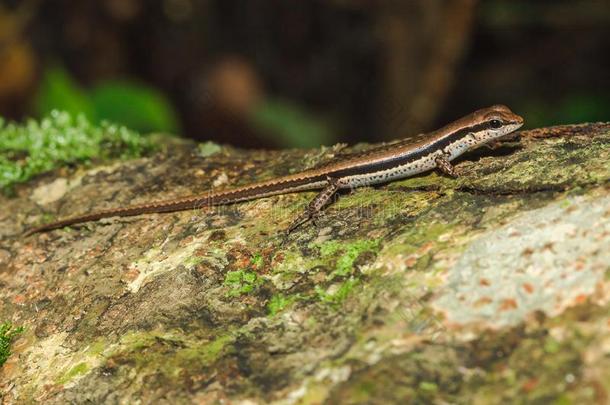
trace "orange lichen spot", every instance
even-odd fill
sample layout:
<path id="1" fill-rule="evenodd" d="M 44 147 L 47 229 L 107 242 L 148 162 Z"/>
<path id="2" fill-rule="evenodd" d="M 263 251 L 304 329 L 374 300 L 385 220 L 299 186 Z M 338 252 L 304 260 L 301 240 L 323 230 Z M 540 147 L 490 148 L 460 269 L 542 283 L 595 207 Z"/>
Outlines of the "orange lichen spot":
<path id="1" fill-rule="evenodd" d="M 433 248 L 434 244 L 433 242 L 428 242 L 424 244 L 417 250 L 422 254 L 428 253 L 432 248 Z"/>
<path id="2" fill-rule="evenodd" d="M 534 286 L 532 284 L 528 283 L 523 283 L 523 285 L 522 286 L 525 291 L 530 294 L 534 291 Z"/>
<path id="3" fill-rule="evenodd" d="M 586 262 L 584 258 L 580 257 L 574 263 L 575 270 L 580 271 L 584 269 L 586 265 Z"/>
<path id="4" fill-rule="evenodd" d="M 515 309 L 518 307 L 517 303 L 515 299 L 510 298 L 508 299 L 504 299 L 501 303 L 499 309 L 502 311 L 510 310 Z"/>
<path id="5" fill-rule="evenodd" d="M 284 252 L 280 252 L 273 256 L 273 264 L 280 264 L 284 262 L 285 260 L 285 254 Z"/>
<path id="6" fill-rule="evenodd" d="M 419 258 L 415 255 L 409 255 L 405 260 L 405 264 L 407 268 L 411 268 L 412 267 L 417 263 L 418 259 Z"/>
<path id="7" fill-rule="evenodd" d="M 24 295 L 20 294 L 19 294 L 15 296 L 14 297 L 12 301 L 15 304 L 22 304 L 26 301 L 26 297 Z"/>
<path id="8" fill-rule="evenodd" d="M 479 284 L 482 286 L 489 286 L 491 283 L 488 279 L 484 278 L 482 278 L 479 280 Z"/>
<path id="9" fill-rule="evenodd" d="M 522 389 L 527 392 L 530 392 L 535 389 L 539 382 L 540 381 L 536 378 L 531 378 L 527 380 L 522 384 Z"/>
<path id="10" fill-rule="evenodd" d="M 489 297 L 482 297 L 478 299 L 474 304 L 475 307 L 478 307 L 490 304 L 493 300 Z"/>
<path id="11" fill-rule="evenodd" d="M 582 304 L 586 302 L 588 297 L 587 295 L 583 294 L 579 294 L 574 300 L 575 303 L 578 304 Z"/>
<path id="12" fill-rule="evenodd" d="M 135 280 L 140 274 L 140 273 L 139 269 L 135 266 L 131 266 L 123 275 L 121 278 L 123 282 L 131 282 Z"/>

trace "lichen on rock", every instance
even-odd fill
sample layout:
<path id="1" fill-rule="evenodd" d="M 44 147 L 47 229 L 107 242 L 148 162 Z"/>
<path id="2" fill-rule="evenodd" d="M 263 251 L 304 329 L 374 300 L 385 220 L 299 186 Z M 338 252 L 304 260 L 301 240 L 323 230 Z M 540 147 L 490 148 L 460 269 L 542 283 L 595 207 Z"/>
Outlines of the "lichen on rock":
<path id="1" fill-rule="evenodd" d="M 0 371 L 0 390 L 3 402 L 141 402 L 210 403 L 228 401 L 258 403 L 404 403 L 605 402 L 610 388 L 610 264 L 610 124 L 586 124 L 525 131 L 498 150 L 479 149 L 456 162 L 461 178 L 451 179 L 432 173 L 344 195 L 319 218 L 317 227 L 309 224 L 286 238 L 281 231 L 312 197 L 313 193 L 284 195 L 218 208 L 106 220 L 23 238 L 20 231 L 48 216 L 59 217 L 96 209 L 205 192 L 208 188 L 247 183 L 293 172 L 323 161 L 327 151 L 247 151 L 207 145 L 203 148 L 174 141 L 150 157 L 57 169 L 15 188 L 15 197 L 0 196 L 9 214 L 0 214 L 0 318 L 25 326 L 25 332 L 13 342 L 12 354 Z M 56 190 L 43 199 L 40 190 Z"/>

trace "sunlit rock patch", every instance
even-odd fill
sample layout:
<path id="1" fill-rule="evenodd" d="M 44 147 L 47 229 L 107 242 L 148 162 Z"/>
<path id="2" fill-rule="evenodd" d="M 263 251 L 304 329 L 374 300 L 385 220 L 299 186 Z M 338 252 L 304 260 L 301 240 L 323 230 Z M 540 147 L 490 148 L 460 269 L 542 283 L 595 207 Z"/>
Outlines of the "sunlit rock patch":
<path id="1" fill-rule="evenodd" d="M 522 322 L 535 311 L 544 311 L 549 317 L 561 313 L 566 307 L 584 302 L 601 287 L 605 271 L 610 265 L 610 195 L 568 198 L 539 209 L 527 212 L 498 229 L 483 234 L 471 243 L 455 265 L 448 270 L 447 283 L 439 297 L 432 303 L 435 308 L 445 313 L 447 323 L 460 325 L 478 323 L 497 328 Z"/>

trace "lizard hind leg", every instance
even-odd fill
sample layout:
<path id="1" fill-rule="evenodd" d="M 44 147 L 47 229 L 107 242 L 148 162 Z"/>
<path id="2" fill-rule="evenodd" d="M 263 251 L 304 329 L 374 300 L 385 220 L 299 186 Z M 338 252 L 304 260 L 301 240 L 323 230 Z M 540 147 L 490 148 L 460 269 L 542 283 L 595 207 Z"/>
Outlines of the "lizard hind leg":
<path id="1" fill-rule="evenodd" d="M 321 210 L 329 203 L 331 199 L 340 188 L 338 179 L 328 178 L 326 187 L 310 202 L 303 213 L 301 214 L 291 223 L 286 232 L 288 234 L 305 222 L 309 220 L 315 221 L 316 217 L 320 214 Z"/>

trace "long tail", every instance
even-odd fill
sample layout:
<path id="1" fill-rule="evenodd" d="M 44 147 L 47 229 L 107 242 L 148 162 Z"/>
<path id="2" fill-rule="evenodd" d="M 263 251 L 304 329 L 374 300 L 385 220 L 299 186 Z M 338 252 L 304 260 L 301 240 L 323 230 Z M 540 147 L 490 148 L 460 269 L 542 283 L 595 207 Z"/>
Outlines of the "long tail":
<path id="1" fill-rule="evenodd" d="M 133 216 L 148 213 L 153 213 L 170 212 L 190 209 L 194 209 L 199 207 L 203 208 L 209 204 L 211 199 L 200 196 L 193 198 L 187 198 L 169 201 L 159 201 L 151 203 L 97 211 L 93 213 L 70 217 L 36 227 L 25 232 L 25 237 L 32 234 L 62 228 L 66 226 L 87 222 L 94 221 L 104 218 L 119 216 Z"/>
<path id="2" fill-rule="evenodd" d="M 46 224 L 28 230 L 23 234 L 26 236 L 84 222 L 96 221 L 102 218 L 132 216 L 150 213 L 163 213 L 203 208 L 256 199 L 279 194 L 316 189 L 320 187 L 320 180 L 309 177 L 288 176 L 284 178 L 258 183 L 245 187 L 181 198 L 172 200 L 160 201 L 98 211 L 91 213 L 67 218 Z"/>

